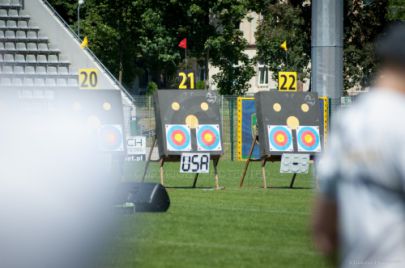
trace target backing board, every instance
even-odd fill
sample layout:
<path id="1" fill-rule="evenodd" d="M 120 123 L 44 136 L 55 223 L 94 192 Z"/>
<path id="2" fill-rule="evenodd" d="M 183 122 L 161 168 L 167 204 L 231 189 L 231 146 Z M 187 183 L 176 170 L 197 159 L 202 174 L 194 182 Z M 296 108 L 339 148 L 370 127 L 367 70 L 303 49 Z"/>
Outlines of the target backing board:
<path id="1" fill-rule="evenodd" d="M 255 94 L 255 102 L 257 117 L 257 122 L 260 146 L 261 156 L 263 157 L 275 155 L 281 155 L 284 153 L 308 153 L 312 155 L 320 151 L 319 147 L 314 150 L 303 150 L 304 147 L 299 147 L 297 140 L 297 131 L 302 126 L 307 126 L 318 127 L 319 139 L 323 143 L 323 130 L 320 130 L 321 123 L 320 106 L 318 97 L 316 93 L 306 92 L 287 92 L 270 91 L 266 92 L 260 92 Z M 291 146 L 277 146 L 277 136 L 273 138 L 270 134 L 276 126 L 284 130 L 282 135 L 278 135 L 279 140 L 278 143 L 282 145 L 285 141 L 284 138 L 289 137 L 287 133 L 291 133 L 292 142 Z"/>
<path id="2" fill-rule="evenodd" d="M 220 111 L 220 97 L 216 92 L 204 90 L 158 90 L 154 96 L 154 101 L 156 128 L 156 133 L 159 151 L 160 156 L 176 156 L 181 155 L 187 148 L 187 152 L 206 152 L 212 155 L 223 155 L 222 133 L 222 129 Z M 191 148 L 187 146 L 186 149 L 182 147 L 172 146 L 167 139 L 171 137 L 167 131 L 167 126 L 172 126 L 174 125 L 181 125 L 190 130 L 190 144 Z M 176 137 L 180 140 L 180 135 Z"/>

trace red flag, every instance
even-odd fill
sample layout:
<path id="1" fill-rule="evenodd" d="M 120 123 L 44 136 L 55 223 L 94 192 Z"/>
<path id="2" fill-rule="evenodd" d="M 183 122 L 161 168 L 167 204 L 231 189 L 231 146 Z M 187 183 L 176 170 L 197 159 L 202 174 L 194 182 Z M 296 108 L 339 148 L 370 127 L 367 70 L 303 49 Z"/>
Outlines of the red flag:
<path id="1" fill-rule="evenodd" d="M 181 48 L 186 49 L 187 49 L 187 38 L 185 38 L 182 40 L 181 41 L 178 46 Z"/>

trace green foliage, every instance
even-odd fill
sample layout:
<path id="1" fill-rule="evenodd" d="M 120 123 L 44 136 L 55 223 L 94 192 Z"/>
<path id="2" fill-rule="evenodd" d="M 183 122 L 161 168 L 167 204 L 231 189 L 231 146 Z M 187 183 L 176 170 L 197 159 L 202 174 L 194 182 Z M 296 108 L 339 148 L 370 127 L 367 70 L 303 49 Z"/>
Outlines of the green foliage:
<path id="1" fill-rule="evenodd" d="M 205 82 L 201 80 L 198 80 L 196 83 L 196 89 L 205 89 Z"/>
<path id="2" fill-rule="evenodd" d="M 310 5 L 303 5 L 303 1 L 283 1 L 259 0 L 260 5 L 256 3 L 252 8 L 257 8 L 261 5 L 265 5 L 264 17 L 258 28 L 257 34 L 258 60 L 267 64 L 273 73 L 273 78 L 277 79 L 276 75 L 281 70 L 294 70 L 301 73 L 301 78 L 309 77 L 310 56 L 311 50 L 310 46 L 311 40 L 310 32 L 311 28 L 311 9 Z M 376 62 L 374 58 L 374 40 L 387 24 L 387 12 L 388 0 L 372 1 L 365 3 L 362 1 L 352 1 L 346 0 L 344 14 L 344 89 L 345 91 L 358 86 L 364 87 L 369 84 L 376 68 Z M 286 39 L 289 47 L 288 56 L 288 68 L 286 65 L 285 52 L 280 48 L 280 44 Z"/>
<path id="3" fill-rule="evenodd" d="M 242 95 L 248 90 L 249 86 L 248 82 L 253 77 L 255 72 L 252 66 L 252 61 L 244 52 L 248 45 L 247 41 L 243 37 L 243 33 L 239 30 L 239 25 L 243 18 L 245 18 L 249 10 L 249 1 L 241 1 L 223 0 L 214 2 L 212 9 L 212 14 L 215 14 L 212 23 L 215 27 L 216 34 L 207 39 L 206 47 L 209 51 L 211 59 L 213 65 L 218 67 L 220 72 L 213 77 L 218 86 L 220 93 L 226 95 Z"/>
<path id="4" fill-rule="evenodd" d="M 158 91 L 158 86 L 155 82 L 151 81 L 153 82 L 149 82 L 147 86 L 147 95 L 152 95 L 154 94 L 157 89 Z"/>
<path id="5" fill-rule="evenodd" d="M 207 66 L 209 60 L 223 72 L 215 78 L 219 82 L 222 94 L 242 94 L 247 88 L 247 82 L 253 73 L 250 61 L 243 52 L 247 45 L 238 28 L 239 23 L 247 13 L 249 1 L 245 0 L 238 1 L 232 0 L 209 1 L 203 0 L 122 0 L 118 1 L 102 0 L 86 0 L 81 10 L 82 18 L 81 27 L 83 36 L 89 36 L 89 46 L 108 68 L 118 77 L 122 75 L 124 84 L 129 85 L 137 75 L 147 72 L 148 76 L 160 87 L 167 87 L 173 79 L 177 68 L 184 59 L 184 51 L 176 46 L 182 38 L 188 37 L 188 55 L 196 58 L 199 64 Z M 77 0 L 49 0 L 68 22 L 74 26 L 76 19 Z"/>
<path id="6" fill-rule="evenodd" d="M 404 21 L 405 19 L 405 0 L 389 0 L 389 4 L 388 17 L 391 21 L 395 21 L 397 20 Z"/>
<path id="7" fill-rule="evenodd" d="M 264 15 L 263 19 L 259 25 L 256 37 L 258 52 L 257 60 L 266 64 L 273 73 L 273 79 L 277 80 L 277 75 L 279 71 L 296 71 L 301 74 L 300 78 L 307 78 L 309 75 L 309 66 L 311 50 L 310 45 L 310 31 L 308 31 L 308 21 L 305 21 L 304 12 L 309 13 L 311 7 L 299 5 L 295 6 L 292 4 L 284 2 L 269 4 L 265 9 Z M 285 41 L 287 41 L 288 50 L 287 54 L 280 46 Z"/>
<path id="8" fill-rule="evenodd" d="M 344 34 L 344 89 L 346 90 L 358 86 L 364 87 L 369 85 L 377 68 L 377 64 L 374 55 L 374 42 L 377 37 L 383 30 L 387 24 L 387 12 L 388 0 L 375 1 L 365 6 L 361 2 L 353 1 L 346 1 L 345 9 Z"/>

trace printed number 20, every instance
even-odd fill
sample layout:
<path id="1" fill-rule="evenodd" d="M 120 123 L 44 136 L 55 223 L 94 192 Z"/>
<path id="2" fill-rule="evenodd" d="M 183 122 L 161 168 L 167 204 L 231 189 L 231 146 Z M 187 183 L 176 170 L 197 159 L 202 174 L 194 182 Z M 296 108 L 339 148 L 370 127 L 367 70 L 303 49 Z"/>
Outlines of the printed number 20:
<path id="1" fill-rule="evenodd" d="M 179 87 L 179 89 L 187 89 L 187 84 L 188 80 L 190 84 L 190 89 L 194 89 L 195 88 L 194 81 L 194 73 L 190 73 L 186 74 L 185 72 L 180 72 L 179 75 L 181 77 L 181 81 Z"/>
<path id="2" fill-rule="evenodd" d="M 92 70 L 83 70 L 81 71 L 80 72 L 80 88 L 83 89 L 96 89 L 98 85 L 98 76 L 96 71 Z"/>

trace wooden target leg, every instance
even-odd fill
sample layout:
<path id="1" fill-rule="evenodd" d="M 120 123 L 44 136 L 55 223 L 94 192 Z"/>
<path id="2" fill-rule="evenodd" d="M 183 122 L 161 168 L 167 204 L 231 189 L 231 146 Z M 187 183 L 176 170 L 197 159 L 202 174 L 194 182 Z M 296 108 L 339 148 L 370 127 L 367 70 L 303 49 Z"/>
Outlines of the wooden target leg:
<path id="1" fill-rule="evenodd" d="M 294 183 L 297 175 L 297 173 L 294 173 L 290 184 L 290 188 L 293 188 L 294 187 Z"/>
<path id="2" fill-rule="evenodd" d="M 164 185 L 164 167 L 163 169 L 164 164 L 164 160 L 165 159 L 161 158 L 160 163 L 160 184 L 163 185 Z"/>
<path id="3" fill-rule="evenodd" d="M 193 183 L 192 188 L 196 188 L 196 184 L 199 176 L 199 173 L 196 173 L 194 179 Z"/>
<path id="4" fill-rule="evenodd" d="M 219 184 L 219 179 L 217 165 L 218 167 L 219 158 L 219 157 L 213 160 L 214 167 L 215 181 L 215 189 L 218 190 L 220 189 Z"/>
<path id="5" fill-rule="evenodd" d="M 265 167 L 266 165 L 266 160 L 267 162 L 266 158 L 263 158 L 262 161 L 262 174 L 263 184 L 263 188 L 265 189 L 267 188 L 266 175 Z"/>
<path id="6" fill-rule="evenodd" d="M 246 161 L 245 165 L 240 181 L 240 187 L 243 187 L 244 180 L 250 163 L 252 154 L 253 154 L 254 147 L 257 140 L 257 137 L 253 139 L 250 149 L 249 153 L 248 158 Z"/>
<path id="7" fill-rule="evenodd" d="M 142 182 L 144 182 L 147 174 L 148 170 L 151 160 L 152 154 L 154 147 L 156 144 L 157 139 L 156 136 L 154 136 L 151 149 L 150 150 L 147 161 L 145 166 L 144 173 L 142 178 Z"/>

